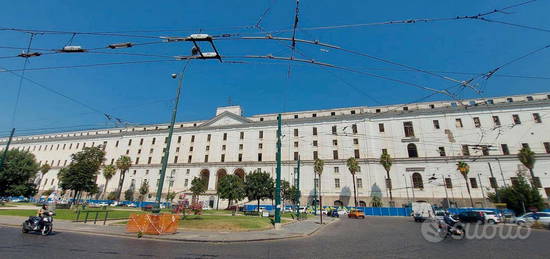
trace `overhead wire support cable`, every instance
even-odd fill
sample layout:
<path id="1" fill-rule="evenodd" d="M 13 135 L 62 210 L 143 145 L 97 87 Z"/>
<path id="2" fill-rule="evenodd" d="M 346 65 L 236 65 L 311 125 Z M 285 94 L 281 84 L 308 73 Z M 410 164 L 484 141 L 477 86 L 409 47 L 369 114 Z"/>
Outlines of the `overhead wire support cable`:
<path id="1" fill-rule="evenodd" d="M 19 81 L 19 85 L 18 88 L 14 107 L 11 120 L 12 128 L 15 128 L 15 119 L 20 99 L 21 92 L 23 84 L 23 77 L 21 77 Z M 29 53 L 35 34 L 34 33 L 30 33 L 30 37 L 26 52 L 27 53 Z M 22 76 L 24 76 L 29 57 L 25 57 L 25 60 L 23 66 L 22 72 Z"/>

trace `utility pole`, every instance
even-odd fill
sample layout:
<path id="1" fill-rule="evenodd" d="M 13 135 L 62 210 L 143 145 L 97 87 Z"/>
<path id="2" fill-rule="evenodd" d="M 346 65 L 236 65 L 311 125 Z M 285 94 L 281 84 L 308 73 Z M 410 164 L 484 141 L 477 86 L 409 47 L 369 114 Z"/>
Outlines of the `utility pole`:
<path id="1" fill-rule="evenodd" d="M 282 115 L 279 113 L 277 117 L 278 128 L 277 131 L 277 148 L 276 159 L 277 163 L 276 172 L 276 179 L 275 200 L 275 216 L 274 220 L 276 230 L 280 227 L 281 219 L 281 163 L 281 139 Z"/>
<path id="2" fill-rule="evenodd" d="M 296 181 L 295 179 L 296 194 L 296 201 L 297 211 L 297 215 L 298 221 L 300 218 L 300 178 L 300 157 L 297 162 L 297 168 L 295 173 Z"/>
<path id="3" fill-rule="evenodd" d="M 495 187 L 494 185 L 495 193 L 497 201 L 498 202 L 500 203 L 500 199 L 499 195 L 498 184 L 495 177 L 494 177 L 492 169 L 490 162 L 486 162 L 488 163 L 488 165 L 491 177 L 491 179 L 494 179 Z"/>
<path id="4" fill-rule="evenodd" d="M 485 195 L 483 187 L 481 180 L 481 175 L 479 172 L 478 177 L 478 178 L 480 186 L 482 192 L 482 196 L 483 200 L 482 199 L 482 204 L 484 208 L 486 207 L 485 200 Z"/>
<path id="5" fill-rule="evenodd" d="M 169 157 L 170 151 L 171 141 L 177 113 L 181 90 L 182 88 L 184 71 L 182 71 L 179 76 L 179 79 L 178 85 L 176 93 L 176 98 L 174 108 L 173 107 L 171 122 L 168 131 L 168 135 L 165 153 L 162 160 L 162 167 L 160 173 L 160 177 L 156 197 L 156 202 L 160 212 L 160 207 L 163 185 Z M 176 74 L 172 74 L 173 79 L 174 78 L 178 77 Z"/>
<path id="6" fill-rule="evenodd" d="M 6 147 L 0 160 L 0 170 L 1 170 L 6 159 L 8 150 L 9 150 L 10 145 L 15 131 L 15 128 L 12 128 L 10 135 L 10 136 L 6 145 Z"/>

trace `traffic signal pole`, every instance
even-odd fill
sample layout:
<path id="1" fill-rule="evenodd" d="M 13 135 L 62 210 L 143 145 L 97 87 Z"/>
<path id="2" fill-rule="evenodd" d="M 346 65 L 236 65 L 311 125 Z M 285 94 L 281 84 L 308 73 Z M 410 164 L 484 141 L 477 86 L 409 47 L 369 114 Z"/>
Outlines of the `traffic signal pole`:
<path id="1" fill-rule="evenodd" d="M 276 170 L 276 180 L 275 201 L 275 216 L 274 220 L 276 230 L 280 227 L 281 219 L 281 136 L 282 118 L 281 114 L 278 114 L 277 119 L 278 126 L 277 133 L 277 148 L 276 159 L 277 163 Z"/>
<path id="2" fill-rule="evenodd" d="M 2 156 L 0 159 L 0 170 L 1 170 L 6 159 L 8 150 L 9 150 L 10 145 L 15 131 L 15 128 L 12 128 L 11 133 Z"/>

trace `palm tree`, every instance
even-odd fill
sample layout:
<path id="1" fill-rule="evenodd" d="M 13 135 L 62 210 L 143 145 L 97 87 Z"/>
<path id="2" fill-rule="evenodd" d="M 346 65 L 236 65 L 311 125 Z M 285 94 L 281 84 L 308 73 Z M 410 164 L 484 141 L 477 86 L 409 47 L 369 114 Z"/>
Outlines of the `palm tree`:
<path id="1" fill-rule="evenodd" d="M 131 158 L 127 156 L 121 156 L 116 162 L 116 168 L 122 171 L 119 180 L 119 184 L 117 197 L 117 201 L 120 201 L 120 198 L 123 185 L 125 177 L 125 174 L 132 164 Z"/>
<path id="2" fill-rule="evenodd" d="M 528 168 L 530 173 L 531 179 L 531 183 L 533 187 L 536 187 L 535 182 L 535 178 L 533 170 L 535 162 L 536 162 L 535 157 L 535 152 L 531 151 L 529 147 L 524 147 L 519 151 L 518 156 L 518 158 L 523 165 Z"/>
<path id="3" fill-rule="evenodd" d="M 116 167 L 112 165 L 108 165 L 104 167 L 103 171 L 103 175 L 106 180 L 106 181 L 103 193 L 104 199 L 106 195 L 107 186 L 109 181 L 116 173 Z"/>
<path id="4" fill-rule="evenodd" d="M 357 161 L 354 157 L 350 157 L 346 162 L 348 169 L 352 175 L 354 192 L 354 202 L 356 208 L 357 206 L 357 195 L 356 188 L 355 175 L 360 169 L 359 165 Z"/>
<path id="5" fill-rule="evenodd" d="M 49 173 L 48 172 L 51 168 L 51 166 L 46 163 L 47 164 L 42 165 L 39 170 L 40 170 L 41 174 L 40 181 L 38 185 L 40 185 L 41 181 L 45 175 L 45 174 Z"/>
<path id="6" fill-rule="evenodd" d="M 467 189 L 472 207 L 474 207 L 473 199 L 472 198 L 470 188 L 468 181 L 468 176 L 467 178 L 470 169 L 469 165 L 465 162 L 463 161 L 459 161 L 457 164 L 457 170 L 461 173 L 465 180 Z"/>
<path id="7" fill-rule="evenodd" d="M 393 162 L 393 160 L 389 154 L 388 155 L 387 151 L 384 151 L 381 156 L 380 159 L 380 163 L 384 168 L 386 170 L 387 176 L 387 180 L 386 185 L 389 191 L 390 201 L 391 204 L 393 204 L 392 189 L 392 185 L 390 175 L 389 173 Z"/>
<path id="8" fill-rule="evenodd" d="M 314 171 L 319 177 L 318 176 L 319 186 L 319 194 L 320 216 L 320 221 L 321 225 L 323 223 L 322 218 L 322 211 L 323 207 L 322 202 L 322 198 L 321 177 L 323 170 L 324 165 L 324 161 L 319 159 L 316 159 L 314 163 Z"/>

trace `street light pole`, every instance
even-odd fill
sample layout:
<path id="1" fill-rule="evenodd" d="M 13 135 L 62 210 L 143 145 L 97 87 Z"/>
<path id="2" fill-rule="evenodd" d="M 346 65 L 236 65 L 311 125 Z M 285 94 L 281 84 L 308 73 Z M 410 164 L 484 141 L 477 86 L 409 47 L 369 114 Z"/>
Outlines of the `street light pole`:
<path id="1" fill-rule="evenodd" d="M 178 85 L 176 93 L 176 98 L 174 108 L 173 107 L 171 122 L 168 131 L 168 135 L 165 153 L 162 160 L 162 167 L 160 173 L 160 177 L 157 191 L 156 196 L 156 202 L 159 209 L 160 209 L 161 198 L 165 176 L 166 171 L 168 163 L 168 160 L 170 152 L 171 141 L 177 113 L 183 81 L 183 77 L 186 66 L 184 69 L 180 74 L 179 77 Z M 179 76 L 173 73 L 172 76 L 173 78 L 177 78 Z"/>
<path id="2" fill-rule="evenodd" d="M 275 219 L 274 217 L 275 228 L 279 228 L 281 221 L 281 139 L 282 115 L 278 113 L 277 120 L 278 124 L 277 135 L 277 149 L 276 158 L 277 162 L 276 173 L 276 179 L 275 200 Z"/>

